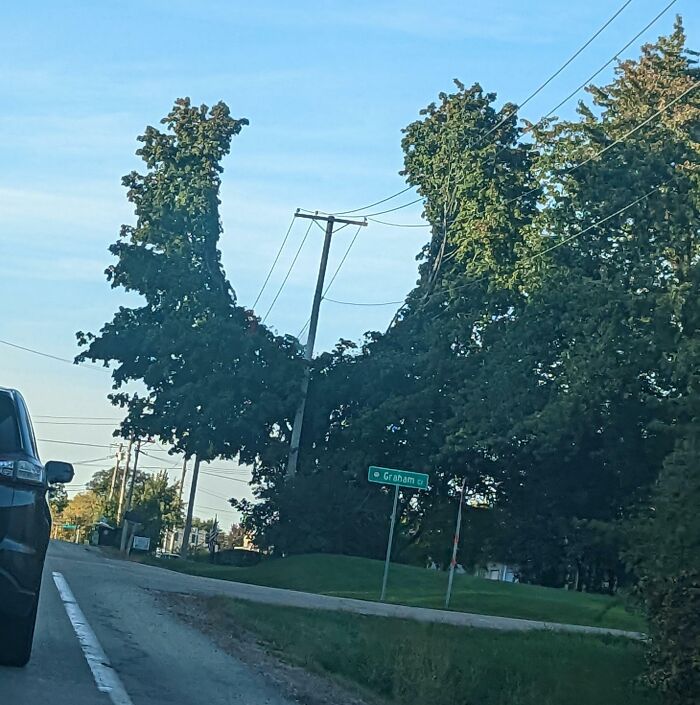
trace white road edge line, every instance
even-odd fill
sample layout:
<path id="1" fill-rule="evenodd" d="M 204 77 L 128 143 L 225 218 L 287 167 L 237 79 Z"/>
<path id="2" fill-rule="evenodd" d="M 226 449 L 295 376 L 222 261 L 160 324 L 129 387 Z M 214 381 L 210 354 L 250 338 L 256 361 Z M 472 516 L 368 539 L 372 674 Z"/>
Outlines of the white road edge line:
<path id="1" fill-rule="evenodd" d="M 62 573 L 53 571 L 53 579 L 70 621 L 78 639 L 87 662 L 92 672 L 98 690 L 108 695 L 114 705 L 133 705 L 133 704 L 116 672 L 111 665 L 93 630 L 88 623 Z"/>

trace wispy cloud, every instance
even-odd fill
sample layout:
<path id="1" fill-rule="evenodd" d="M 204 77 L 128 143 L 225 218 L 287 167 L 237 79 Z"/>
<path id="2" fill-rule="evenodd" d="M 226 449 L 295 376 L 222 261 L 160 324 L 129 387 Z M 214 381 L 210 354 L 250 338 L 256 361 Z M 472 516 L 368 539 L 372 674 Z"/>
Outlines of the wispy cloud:
<path id="1" fill-rule="evenodd" d="M 0 148 L 3 152 L 20 150 L 25 154 L 29 151 L 43 154 L 45 159 L 55 160 L 57 154 L 64 156 L 68 154 L 87 156 L 106 153 L 128 155 L 134 152 L 138 145 L 135 138 L 141 123 L 127 113 L 117 113 L 81 115 L 59 115 L 49 114 L 5 114 L 0 116 Z"/>
<path id="2" fill-rule="evenodd" d="M 71 189 L 40 190 L 6 187 L 0 186 L 0 228 L 2 232 L 2 242 L 6 243 L 16 234 L 23 239 L 27 233 L 45 232 L 49 238 L 52 232 L 70 238 L 73 231 L 84 236 L 85 231 L 111 231 L 115 233 L 122 222 L 128 221 L 131 217 L 131 208 L 124 198 L 117 185 L 112 189 L 106 187 L 98 191 L 88 184 L 75 184 Z"/>
<path id="3" fill-rule="evenodd" d="M 546 27 L 561 19 L 561 12 L 572 13 L 570 8 L 552 9 L 546 17 L 534 16 L 527 3 L 514 3 L 508 0 L 493 0 L 487 3 L 478 3 L 450 0 L 437 4 L 423 0 L 396 0 L 378 3 L 374 0 L 361 0 L 345 3 L 325 0 L 304 3 L 303 15 L 297 3 L 260 3 L 246 7 L 244 15 L 236 15 L 236 20 L 249 25 L 265 25 L 277 28 L 295 26 L 303 16 L 304 28 L 351 29 L 390 32 L 395 34 L 438 39 L 489 39 L 531 44 L 548 42 Z M 222 22 L 232 22 L 231 8 L 229 0 L 221 0 L 209 4 L 208 11 Z M 175 2 L 168 0 L 168 11 L 185 15 L 200 11 L 198 7 L 187 2 Z"/>
<path id="4" fill-rule="evenodd" d="M 3 279 L 20 278 L 24 280 L 30 279 L 48 282 L 95 283 L 104 282 L 105 278 L 104 271 L 109 261 L 108 252 L 103 259 L 74 256 L 65 256 L 47 257 L 37 253 L 33 254 L 15 251 L 14 253 L 3 253 Z"/>

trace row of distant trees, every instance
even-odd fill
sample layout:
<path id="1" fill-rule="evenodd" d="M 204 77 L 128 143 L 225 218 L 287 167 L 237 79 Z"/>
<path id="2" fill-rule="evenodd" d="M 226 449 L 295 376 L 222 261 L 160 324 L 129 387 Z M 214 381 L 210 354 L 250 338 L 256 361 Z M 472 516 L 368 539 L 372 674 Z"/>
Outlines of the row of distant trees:
<path id="1" fill-rule="evenodd" d="M 118 527 L 117 500 L 111 495 L 110 488 L 113 469 L 104 469 L 96 472 L 87 484 L 86 489 L 69 498 L 63 486 L 52 487 L 50 499 L 54 528 L 54 536 L 68 540 L 86 540 L 97 522 L 104 520 L 113 527 Z M 182 528 L 184 521 L 183 505 L 180 496 L 179 483 L 170 483 L 166 470 L 152 474 L 137 472 L 135 477 L 133 507 L 142 519 L 142 525 L 138 533 L 151 539 L 151 550 L 163 545 L 166 532 Z M 242 545 L 243 531 L 238 524 L 232 523 L 229 531 L 220 533 L 219 542 L 222 549 Z M 211 531 L 214 520 L 194 517 L 191 525 L 204 531 Z"/>
<path id="2" fill-rule="evenodd" d="M 404 130 L 404 178 L 422 195 L 431 237 L 419 254 L 419 280 L 386 333 L 369 332 L 360 346 L 346 339 L 314 361 L 298 475 L 286 479 L 284 468 L 303 365 L 299 340 L 275 334 L 239 302 L 221 266 L 219 200 L 221 161 L 247 121 L 232 118 L 226 105 L 194 107 L 187 99 L 177 101 L 160 130 L 150 126 L 140 139 L 145 171 L 124 178 L 137 223 L 123 227 L 106 274 L 111 285 L 139 295 L 141 306 L 121 307 L 97 334 L 78 333 L 84 351 L 79 359 L 112 364 L 114 403 L 125 411 L 121 437 L 156 438 L 190 459 L 234 458 L 253 467 L 254 502 L 233 500 L 256 544 L 274 553 L 335 552 L 382 556 L 390 494 L 366 483 L 367 466 L 377 464 L 430 472 L 431 491 L 402 497 L 397 552 L 408 561 L 449 551 L 457 493 L 463 483 L 482 506 L 466 512 L 462 553 L 475 562 L 490 557 L 518 563 L 523 580 L 607 591 L 620 584 L 634 587 L 650 614 L 653 640 L 651 677 L 670 703 L 690 703 L 700 689 L 697 650 L 700 633 L 700 523 L 695 508 L 700 495 L 698 428 L 700 397 L 700 108 L 699 73 L 679 19 L 672 34 L 642 48 L 640 58 L 619 63 L 611 84 L 591 87 L 575 119 L 519 122 L 516 104 L 496 105 L 496 95 L 458 83 Z"/>

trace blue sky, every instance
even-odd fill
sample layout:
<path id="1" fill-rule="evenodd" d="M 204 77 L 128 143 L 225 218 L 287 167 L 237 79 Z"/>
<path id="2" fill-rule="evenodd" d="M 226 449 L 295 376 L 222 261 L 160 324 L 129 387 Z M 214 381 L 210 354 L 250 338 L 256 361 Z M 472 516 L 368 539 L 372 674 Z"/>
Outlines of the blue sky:
<path id="1" fill-rule="evenodd" d="M 97 330 L 126 298 L 107 286 L 102 272 L 111 260 L 106 249 L 132 215 L 120 183 L 121 176 L 141 164 L 134 154 L 136 136 L 167 113 L 175 98 L 189 95 L 196 104 L 226 100 L 235 116 L 250 119 L 225 162 L 222 215 L 225 229 L 221 244 L 226 269 L 242 304 L 252 305 L 295 209 L 346 210 L 364 205 L 402 189 L 400 131 L 456 77 L 468 84 L 477 81 L 504 100 L 520 101 L 557 68 L 622 4 L 622 0 L 591 0 L 583 2 L 496 0 L 486 3 L 451 1 L 260 2 L 148 0 L 36 2 L 6 4 L 3 10 L 0 86 L 4 102 L 0 118 L 0 296 L 3 301 L 0 338 L 70 359 L 75 353 L 75 330 Z M 0 345 L 0 384 L 22 388 L 34 415 L 116 416 L 106 401 L 110 377 L 100 371 L 83 370 Z M 424 229 L 388 228 L 373 224 L 362 232 L 328 296 L 353 301 L 401 300 L 416 279 L 415 255 L 428 235 Z M 661 9 L 669 0 L 633 0 L 612 25 L 523 111 L 530 120 L 541 116 L 615 53 Z M 314 228 L 269 321 L 279 332 L 298 333 L 308 317 L 323 233 Z M 317 344 L 327 349 L 340 337 L 358 339 L 365 330 L 385 328 L 395 309 L 347 307 L 325 302 Z M 39 437 L 104 445 L 111 443 L 109 426 L 52 425 L 39 418 Z M 692 47 L 700 45 L 700 6 L 696 0 L 680 0 L 643 38 L 648 41 L 671 29 L 675 11 L 683 15 Z M 230 481 L 205 476 L 199 514 L 228 507 L 219 496 L 234 494 Z M 264 313 L 282 279 L 305 228 L 298 222 L 258 310 Z M 43 456 L 77 461 L 99 457 L 104 449 L 42 443 Z M 331 273 L 353 233 L 350 227 L 338 233 L 332 248 Z M 412 207 L 391 215 L 397 222 L 420 223 L 420 209 Z M 95 468 L 79 465 L 76 485 L 84 482 Z"/>

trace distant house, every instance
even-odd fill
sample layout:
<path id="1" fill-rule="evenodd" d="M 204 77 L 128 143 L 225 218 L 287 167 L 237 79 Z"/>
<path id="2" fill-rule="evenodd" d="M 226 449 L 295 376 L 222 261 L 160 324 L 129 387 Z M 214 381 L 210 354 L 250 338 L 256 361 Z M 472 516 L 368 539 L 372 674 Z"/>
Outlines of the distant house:
<path id="1" fill-rule="evenodd" d="M 183 535 L 183 528 L 177 529 L 168 529 L 164 532 L 161 549 L 166 552 L 173 553 L 180 553 Z M 207 544 L 206 539 L 207 531 L 203 528 L 193 526 L 190 531 L 189 546 L 189 551 L 207 550 Z"/>
<path id="2" fill-rule="evenodd" d="M 475 575 L 491 580 L 514 583 L 519 581 L 518 577 L 519 569 L 517 566 L 495 561 L 490 561 L 484 566 L 476 568 Z"/>

